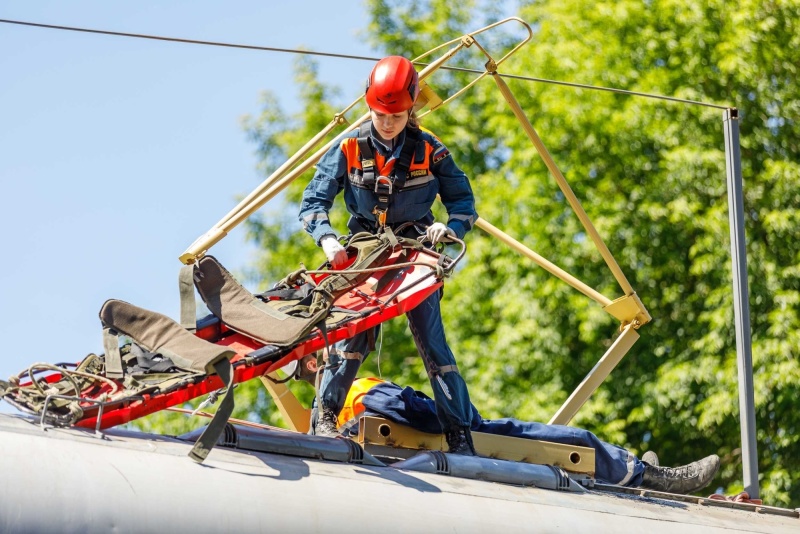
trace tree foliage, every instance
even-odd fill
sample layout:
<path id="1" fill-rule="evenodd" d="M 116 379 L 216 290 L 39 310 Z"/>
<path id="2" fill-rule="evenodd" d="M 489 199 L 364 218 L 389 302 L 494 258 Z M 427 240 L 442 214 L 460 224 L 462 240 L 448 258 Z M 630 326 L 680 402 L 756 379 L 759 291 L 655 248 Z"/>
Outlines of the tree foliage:
<path id="1" fill-rule="evenodd" d="M 639 454 L 652 447 L 666 464 L 678 465 L 718 451 L 724 466 L 715 483 L 730 493 L 742 489 L 736 354 L 722 111 L 717 108 L 507 77 L 510 88 L 654 320 L 640 329 L 641 339 L 572 422 Z M 800 504 L 800 418 L 794 410 L 800 387 L 798 324 L 800 313 L 800 134 L 797 71 L 800 60 L 800 5 L 793 1 L 691 2 L 684 0 L 520 1 L 518 15 L 535 29 L 532 41 L 500 67 L 503 74 L 620 89 L 739 108 L 761 489 L 766 503 L 784 506 Z M 476 405 L 486 417 L 505 416 L 547 421 L 612 343 L 619 325 L 595 303 L 478 229 L 467 235 L 468 259 L 446 286 L 443 311 L 447 335 Z M 494 84 L 486 78 L 466 94 L 422 120 L 449 146 L 459 164 L 470 175 L 480 215 L 611 299 L 622 292 Z M 366 36 L 380 53 L 414 56 L 495 20 L 514 7 L 512 3 L 367 0 L 372 19 Z M 347 104 L 317 77 L 315 60 L 302 59 L 295 72 L 305 111 L 285 117 L 276 98 L 266 94 L 262 114 L 244 123 L 261 156 L 268 175 Z M 291 184 L 268 214 L 248 221 L 249 235 L 264 251 L 250 274 L 266 287 L 301 263 L 321 263 L 325 258 L 297 222 L 298 201 L 310 173 Z M 384 324 L 380 354 L 369 358 L 362 371 L 426 390 L 430 387 L 403 319 Z M 440 71 L 428 82 L 445 97 L 475 77 L 466 71 Z M 519 33 L 504 29 L 485 37 L 496 60 Z M 249 417 L 277 420 L 268 400 L 244 386 L 256 404 Z M 486 58 L 473 46 L 455 60 L 459 66 L 482 70 Z M 339 201 L 332 215 L 334 226 L 344 233 L 347 215 Z M 308 400 L 311 389 L 295 383 L 298 394 Z"/>

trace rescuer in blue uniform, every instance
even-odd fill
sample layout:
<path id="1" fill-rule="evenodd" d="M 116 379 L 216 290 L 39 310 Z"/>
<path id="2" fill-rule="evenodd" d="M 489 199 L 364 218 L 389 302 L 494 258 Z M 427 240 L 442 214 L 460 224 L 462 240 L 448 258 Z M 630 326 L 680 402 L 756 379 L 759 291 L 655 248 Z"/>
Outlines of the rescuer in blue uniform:
<path id="1" fill-rule="evenodd" d="M 434 134 L 419 127 L 413 109 L 419 90 L 418 75 L 410 61 L 400 56 L 389 56 L 379 61 L 370 73 L 365 96 L 371 120 L 341 139 L 319 160 L 314 177 L 304 191 L 299 217 L 307 231 L 322 248 L 334 268 L 341 266 L 348 257 L 329 221 L 328 213 L 336 196 L 342 191 L 346 207 L 351 216 L 347 226 L 352 234 L 365 231 L 376 233 L 385 227 L 395 229 L 404 223 L 413 222 L 402 235 L 412 237 L 422 236 L 434 245 L 448 235 L 461 239 L 472 227 L 477 217 L 474 198 L 467 176 L 455 163 L 448 150 Z M 435 293 L 407 314 L 410 329 L 431 381 L 438 418 L 442 425 L 451 452 L 474 455 L 470 433 L 471 411 L 467 387 L 457 368 L 455 358 L 446 341 L 440 310 L 440 293 Z M 315 429 L 318 435 L 336 436 L 336 419 L 363 360 L 374 349 L 375 329 L 336 344 L 326 365 L 320 387 L 321 412 Z M 435 222 L 430 209 L 438 194 L 447 211 L 447 223 Z"/>

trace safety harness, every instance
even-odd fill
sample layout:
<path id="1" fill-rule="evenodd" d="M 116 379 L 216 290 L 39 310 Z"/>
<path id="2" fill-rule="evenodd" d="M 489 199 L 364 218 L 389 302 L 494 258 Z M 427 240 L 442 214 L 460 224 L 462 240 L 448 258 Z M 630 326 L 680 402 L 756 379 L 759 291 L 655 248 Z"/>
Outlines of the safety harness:
<path id="1" fill-rule="evenodd" d="M 425 160 L 424 146 L 421 142 L 420 130 L 413 127 L 406 128 L 405 139 L 399 155 L 389 176 L 384 176 L 377 173 L 375 154 L 372 143 L 371 129 L 372 121 L 366 121 L 359 126 L 357 141 L 363 175 L 362 182 L 366 188 L 372 188 L 377 197 L 377 203 L 373 209 L 379 228 L 386 226 L 386 217 L 390 198 L 393 192 L 402 189 L 405 185 L 412 159 L 418 164 Z"/>

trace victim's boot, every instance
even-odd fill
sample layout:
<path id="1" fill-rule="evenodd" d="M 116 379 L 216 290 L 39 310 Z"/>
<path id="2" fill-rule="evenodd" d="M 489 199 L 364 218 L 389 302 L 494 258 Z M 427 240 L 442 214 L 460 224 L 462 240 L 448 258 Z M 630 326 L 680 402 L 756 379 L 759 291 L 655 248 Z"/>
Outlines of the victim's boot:
<path id="1" fill-rule="evenodd" d="M 699 490 L 707 486 L 714 478 L 719 468 L 720 458 L 715 454 L 683 466 L 673 468 L 654 465 L 646 465 L 640 488 L 678 494 L 688 494 Z"/>
<path id="2" fill-rule="evenodd" d="M 445 437 L 450 453 L 471 456 L 477 456 L 473 445 L 470 431 L 468 427 L 453 427 L 450 429 L 445 431 Z"/>
<path id="3" fill-rule="evenodd" d="M 641 459 L 644 462 L 657 467 L 660 465 L 658 456 L 654 451 L 650 450 L 645 452 Z"/>

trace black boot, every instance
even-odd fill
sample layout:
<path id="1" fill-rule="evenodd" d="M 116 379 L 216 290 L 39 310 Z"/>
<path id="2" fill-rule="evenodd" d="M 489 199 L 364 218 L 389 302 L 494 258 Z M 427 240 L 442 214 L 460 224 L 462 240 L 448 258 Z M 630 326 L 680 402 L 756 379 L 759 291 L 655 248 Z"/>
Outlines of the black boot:
<path id="1" fill-rule="evenodd" d="M 719 468 L 720 460 L 716 454 L 683 466 L 673 468 L 650 465 L 645 466 L 641 488 L 677 494 L 688 494 L 699 490 L 707 486 L 714 478 Z"/>
<path id="2" fill-rule="evenodd" d="M 321 414 L 316 423 L 315 430 L 315 435 L 327 437 L 335 437 L 339 435 L 337 428 L 337 416 L 332 409 L 323 407 Z"/>
<path id="3" fill-rule="evenodd" d="M 468 456 L 477 456 L 473 445 L 470 431 L 468 427 L 454 427 L 445 431 L 445 437 L 450 453 Z"/>

